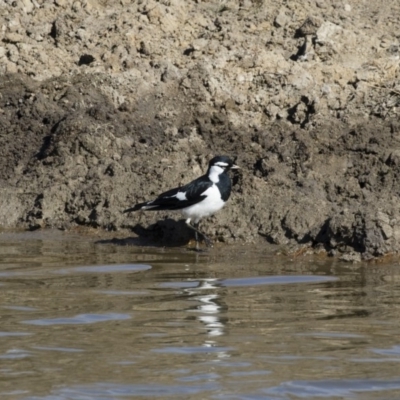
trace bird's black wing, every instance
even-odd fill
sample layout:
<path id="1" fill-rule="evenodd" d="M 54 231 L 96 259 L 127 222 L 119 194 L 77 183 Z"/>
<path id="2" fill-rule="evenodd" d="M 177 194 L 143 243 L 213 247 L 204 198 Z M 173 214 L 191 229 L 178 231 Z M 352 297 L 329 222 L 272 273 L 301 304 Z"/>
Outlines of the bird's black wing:
<path id="1" fill-rule="evenodd" d="M 214 184 L 209 180 L 207 176 L 202 176 L 184 186 L 169 190 L 161 194 L 154 200 L 137 204 L 133 207 L 123 211 L 128 212 L 140 210 L 151 210 L 155 211 L 160 210 L 179 210 L 195 204 L 201 201 L 207 196 L 202 194 Z"/>
<path id="2" fill-rule="evenodd" d="M 172 189 L 161 194 L 153 201 L 147 203 L 156 206 L 153 210 L 178 210 L 195 204 L 201 201 L 207 196 L 202 194 L 214 184 L 209 180 L 207 176 L 203 176 L 193 181 L 188 184 L 181 187 Z"/>

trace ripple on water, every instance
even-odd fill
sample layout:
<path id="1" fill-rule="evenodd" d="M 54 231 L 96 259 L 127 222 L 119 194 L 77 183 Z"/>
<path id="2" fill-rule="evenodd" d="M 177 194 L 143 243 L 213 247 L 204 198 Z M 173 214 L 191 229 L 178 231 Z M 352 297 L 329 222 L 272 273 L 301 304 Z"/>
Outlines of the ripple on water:
<path id="1" fill-rule="evenodd" d="M 392 347 L 387 349 L 383 349 L 375 348 L 371 350 L 376 353 L 381 355 L 394 356 L 400 356 L 400 345 L 396 345 Z"/>
<path id="2" fill-rule="evenodd" d="M 132 318 L 127 314 L 111 313 L 105 314 L 80 314 L 74 317 L 65 318 L 65 317 L 45 319 L 40 319 L 21 321 L 21 323 L 44 326 L 54 325 L 75 324 L 89 324 L 114 320 L 124 320 Z"/>
<path id="3" fill-rule="evenodd" d="M 400 389 L 400 379 L 385 380 L 369 379 L 350 379 L 346 380 L 331 380 L 309 381 L 289 381 L 279 384 L 281 385 L 262 390 L 264 393 L 282 396 L 293 396 L 302 398 L 323 397 L 336 397 L 347 398 L 358 392 L 369 392 L 387 390 L 396 390 Z"/>
<path id="4" fill-rule="evenodd" d="M 308 332 L 306 333 L 300 333 L 295 335 L 300 336 L 308 336 L 325 339 L 323 338 L 330 339 L 357 339 L 362 338 L 365 336 L 363 335 L 356 334 L 344 332 Z"/>
<path id="5" fill-rule="evenodd" d="M 43 351 L 66 352 L 64 353 L 79 353 L 85 351 L 82 349 L 73 348 L 55 347 L 37 346 L 33 346 L 32 349 Z"/>
<path id="6" fill-rule="evenodd" d="M 203 373 L 177 378 L 177 381 L 183 382 L 187 382 L 206 381 L 215 381 L 219 379 L 220 375 L 215 373 L 209 372 L 207 373 Z"/>
<path id="7" fill-rule="evenodd" d="M 220 347 L 214 346 L 216 347 L 208 346 L 194 346 L 192 347 L 166 347 L 158 349 L 154 349 L 150 350 L 153 352 L 160 353 L 184 354 L 209 353 L 213 353 L 226 352 L 233 350 L 231 347 Z"/>
<path id="8" fill-rule="evenodd" d="M 5 278 L 14 276 L 18 275 L 22 275 L 22 273 L 17 271 L 1 271 L 0 274 L 0 278 L 5 277 Z M 3 285 L 2 282 L 0 285 Z"/>
<path id="9" fill-rule="evenodd" d="M 217 390 L 221 387 L 216 382 L 202 382 L 201 384 L 179 385 L 143 384 L 125 384 L 103 383 L 104 382 L 87 385 L 80 385 L 69 387 L 60 388 L 55 391 L 49 396 L 40 397 L 36 396 L 32 399 L 39 400 L 48 400 L 56 398 L 69 398 L 79 399 L 77 398 L 92 400 L 96 399 L 109 400 L 121 397 L 125 398 L 131 396 L 143 396 L 143 398 L 178 396 L 182 399 L 182 396 L 194 395 L 200 393 Z"/>
<path id="10" fill-rule="evenodd" d="M 28 351 L 27 351 L 20 349 L 10 349 L 4 354 L 0 354 L 0 359 L 7 360 L 5 359 L 11 360 L 22 359 L 30 356 L 32 354 Z"/>
<path id="11" fill-rule="evenodd" d="M 96 292 L 99 293 L 111 296 L 137 296 L 148 295 L 149 293 L 149 291 L 139 290 L 134 291 L 114 290 L 100 290 Z"/>
<path id="12" fill-rule="evenodd" d="M 2 308 L 18 311 L 36 311 L 37 309 L 37 308 L 25 306 L 15 306 L 9 305 L 11 306 L 3 306 Z"/>
<path id="13" fill-rule="evenodd" d="M 228 287 L 249 286 L 266 285 L 287 284 L 310 283 L 321 283 L 326 282 L 337 281 L 338 278 L 329 276 L 307 275 L 291 275 L 283 276 L 260 276 L 244 278 L 239 278 L 225 279 L 220 281 L 220 285 Z"/>
<path id="14" fill-rule="evenodd" d="M 191 288 L 195 288 L 199 287 L 200 283 L 199 281 L 173 281 L 171 282 L 164 282 L 159 285 L 161 287 L 165 288 L 180 289 Z"/>
<path id="15" fill-rule="evenodd" d="M 128 273 L 144 271 L 148 270 L 152 268 L 150 265 L 144 264 L 112 264 L 110 265 L 105 265 L 83 266 L 79 267 L 67 268 L 60 269 L 53 271 L 54 273 L 69 274 L 78 272 L 87 273 L 115 273 L 130 272 Z"/>
<path id="16" fill-rule="evenodd" d="M 32 333 L 26 332 L 10 332 L 0 331 L 0 337 L 20 337 L 25 336 L 32 335 Z"/>
<path id="17" fill-rule="evenodd" d="M 229 376 L 236 377 L 248 377 L 262 375 L 267 375 L 272 373 L 272 371 L 266 370 L 255 370 L 251 371 L 234 371 L 230 373 L 229 372 Z"/>

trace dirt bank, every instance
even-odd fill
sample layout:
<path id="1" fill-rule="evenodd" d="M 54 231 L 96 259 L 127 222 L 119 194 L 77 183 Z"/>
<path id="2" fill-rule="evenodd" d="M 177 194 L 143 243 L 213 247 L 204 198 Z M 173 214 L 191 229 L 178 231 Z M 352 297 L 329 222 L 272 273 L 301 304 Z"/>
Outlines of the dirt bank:
<path id="1" fill-rule="evenodd" d="M 234 193 L 227 208 L 203 224 L 203 230 L 220 241 L 266 241 L 294 248 L 305 245 L 350 259 L 369 258 L 400 251 L 399 177 L 400 173 L 399 74 L 400 5 L 397 0 L 382 3 L 328 0 L 275 2 L 271 0 L 212 1 L 164 0 L 121 1 L 0 0 L 0 24 L 2 28 L 0 47 L 0 226 L 29 228 L 54 227 L 65 229 L 82 225 L 114 230 L 131 228 L 140 235 L 155 233 L 160 240 L 176 236 L 178 241 L 186 241 L 190 233 L 165 218 L 172 214 L 142 214 L 127 216 L 120 213 L 124 208 L 180 183 L 185 183 L 203 172 L 211 155 L 220 154 L 235 156 L 243 171 L 234 177 Z"/>

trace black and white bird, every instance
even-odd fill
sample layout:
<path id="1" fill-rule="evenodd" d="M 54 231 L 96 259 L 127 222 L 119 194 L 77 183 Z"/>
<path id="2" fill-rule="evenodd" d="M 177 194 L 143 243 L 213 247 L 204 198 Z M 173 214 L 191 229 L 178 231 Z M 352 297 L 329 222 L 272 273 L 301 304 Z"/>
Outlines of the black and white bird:
<path id="1" fill-rule="evenodd" d="M 228 174 L 229 170 L 239 169 L 228 156 L 217 156 L 210 160 L 208 169 L 206 174 L 183 186 L 169 190 L 161 194 L 154 200 L 141 203 L 125 210 L 124 213 L 141 210 L 157 211 L 166 210 L 180 210 L 185 217 L 187 226 L 195 231 L 196 246 L 198 249 L 198 234 L 201 235 L 208 246 L 212 246 L 211 240 L 203 233 L 198 230 L 198 225 L 201 219 L 212 215 L 223 208 L 230 196 L 232 187 L 231 180 Z"/>

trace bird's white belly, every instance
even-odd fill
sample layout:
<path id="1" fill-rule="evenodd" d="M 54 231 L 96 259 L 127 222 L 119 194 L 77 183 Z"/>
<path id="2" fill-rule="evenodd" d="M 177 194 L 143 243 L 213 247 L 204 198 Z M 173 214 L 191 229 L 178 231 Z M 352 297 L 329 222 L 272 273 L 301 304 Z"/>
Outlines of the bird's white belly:
<path id="1" fill-rule="evenodd" d="M 217 186 L 213 185 L 202 194 L 207 196 L 204 200 L 198 203 L 188 207 L 182 210 L 183 215 L 187 218 L 193 219 L 194 223 L 196 223 L 202 218 L 210 216 L 221 209 L 225 203 L 221 198 L 220 192 Z"/>

